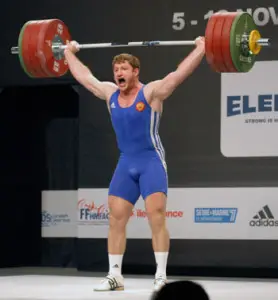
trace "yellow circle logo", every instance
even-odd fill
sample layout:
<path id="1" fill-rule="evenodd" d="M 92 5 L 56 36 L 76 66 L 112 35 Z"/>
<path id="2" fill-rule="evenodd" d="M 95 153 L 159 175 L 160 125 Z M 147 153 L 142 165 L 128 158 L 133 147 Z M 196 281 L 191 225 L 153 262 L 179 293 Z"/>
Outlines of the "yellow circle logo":
<path id="1" fill-rule="evenodd" d="M 136 105 L 136 110 L 140 112 L 142 112 L 145 108 L 145 104 L 142 102 L 138 102 Z"/>

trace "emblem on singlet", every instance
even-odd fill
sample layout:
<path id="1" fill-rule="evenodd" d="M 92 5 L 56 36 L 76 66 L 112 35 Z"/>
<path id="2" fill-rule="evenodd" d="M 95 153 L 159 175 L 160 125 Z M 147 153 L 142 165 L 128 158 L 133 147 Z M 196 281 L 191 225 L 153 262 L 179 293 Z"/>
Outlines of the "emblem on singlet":
<path id="1" fill-rule="evenodd" d="M 141 101 L 137 103 L 136 106 L 136 110 L 140 112 L 142 112 L 145 108 L 145 104 Z"/>

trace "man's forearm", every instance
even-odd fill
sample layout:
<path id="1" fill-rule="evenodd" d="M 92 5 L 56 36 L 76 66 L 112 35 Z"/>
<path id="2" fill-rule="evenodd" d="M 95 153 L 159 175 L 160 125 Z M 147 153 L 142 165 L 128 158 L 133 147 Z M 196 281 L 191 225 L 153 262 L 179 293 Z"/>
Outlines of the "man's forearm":
<path id="1" fill-rule="evenodd" d="M 91 75 L 91 72 L 88 67 L 83 64 L 71 51 L 65 50 L 65 57 L 67 61 L 69 68 L 72 74 L 76 79 L 76 80 L 81 81 L 87 78 Z"/>
<path id="2" fill-rule="evenodd" d="M 201 62 L 203 58 L 205 53 L 203 48 L 200 47 L 200 48 L 197 47 L 181 62 L 175 72 L 176 80 L 179 82 L 177 83 L 182 83 L 199 65 Z"/>

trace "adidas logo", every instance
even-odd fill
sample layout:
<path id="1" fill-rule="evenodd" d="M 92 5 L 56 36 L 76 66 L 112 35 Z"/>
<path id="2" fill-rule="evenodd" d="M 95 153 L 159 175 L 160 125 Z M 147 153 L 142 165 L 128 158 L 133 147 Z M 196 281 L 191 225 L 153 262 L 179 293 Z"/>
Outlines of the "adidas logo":
<path id="1" fill-rule="evenodd" d="M 275 220 L 274 216 L 269 207 L 267 206 L 269 205 L 265 205 L 253 218 L 254 219 L 250 221 L 249 224 L 252 227 L 278 227 L 278 220 Z"/>
<path id="2" fill-rule="evenodd" d="M 114 102 L 113 102 L 110 107 L 113 108 L 115 108 L 116 107 Z"/>

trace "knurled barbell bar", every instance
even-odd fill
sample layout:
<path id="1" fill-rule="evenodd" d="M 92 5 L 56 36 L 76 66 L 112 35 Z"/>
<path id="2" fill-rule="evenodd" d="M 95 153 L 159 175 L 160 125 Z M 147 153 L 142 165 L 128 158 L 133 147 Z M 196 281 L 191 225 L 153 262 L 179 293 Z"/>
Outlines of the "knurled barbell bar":
<path id="1" fill-rule="evenodd" d="M 253 67 L 256 57 L 260 52 L 262 46 L 270 46 L 270 40 L 267 38 L 262 38 L 251 15 L 245 12 L 226 12 L 213 14 L 208 21 L 205 32 L 205 42 L 206 58 L 208 63 L 215 72 L 247 72 Z M 21 66 L 27 75 L 33 78 L 60 77 L 64 75 L 68 70 L 68 66 L 63 51 L 66 47 L 66 43 L 71 40 L 71 36 L 67 27 L 60 19 L 48 19 L 37 21 L 29 21 L 25 23 L 20 32 L 18 40 L 18 46 L 11 48 L 11 54 L 18 54 Z M 83 49 L 116 47 L 165 46 L 182 46 L 195 45 L 195 41 L 184 41 L 145 41 L 121 43 L 106 43 L 80 44 L 78 48 Z"/>

